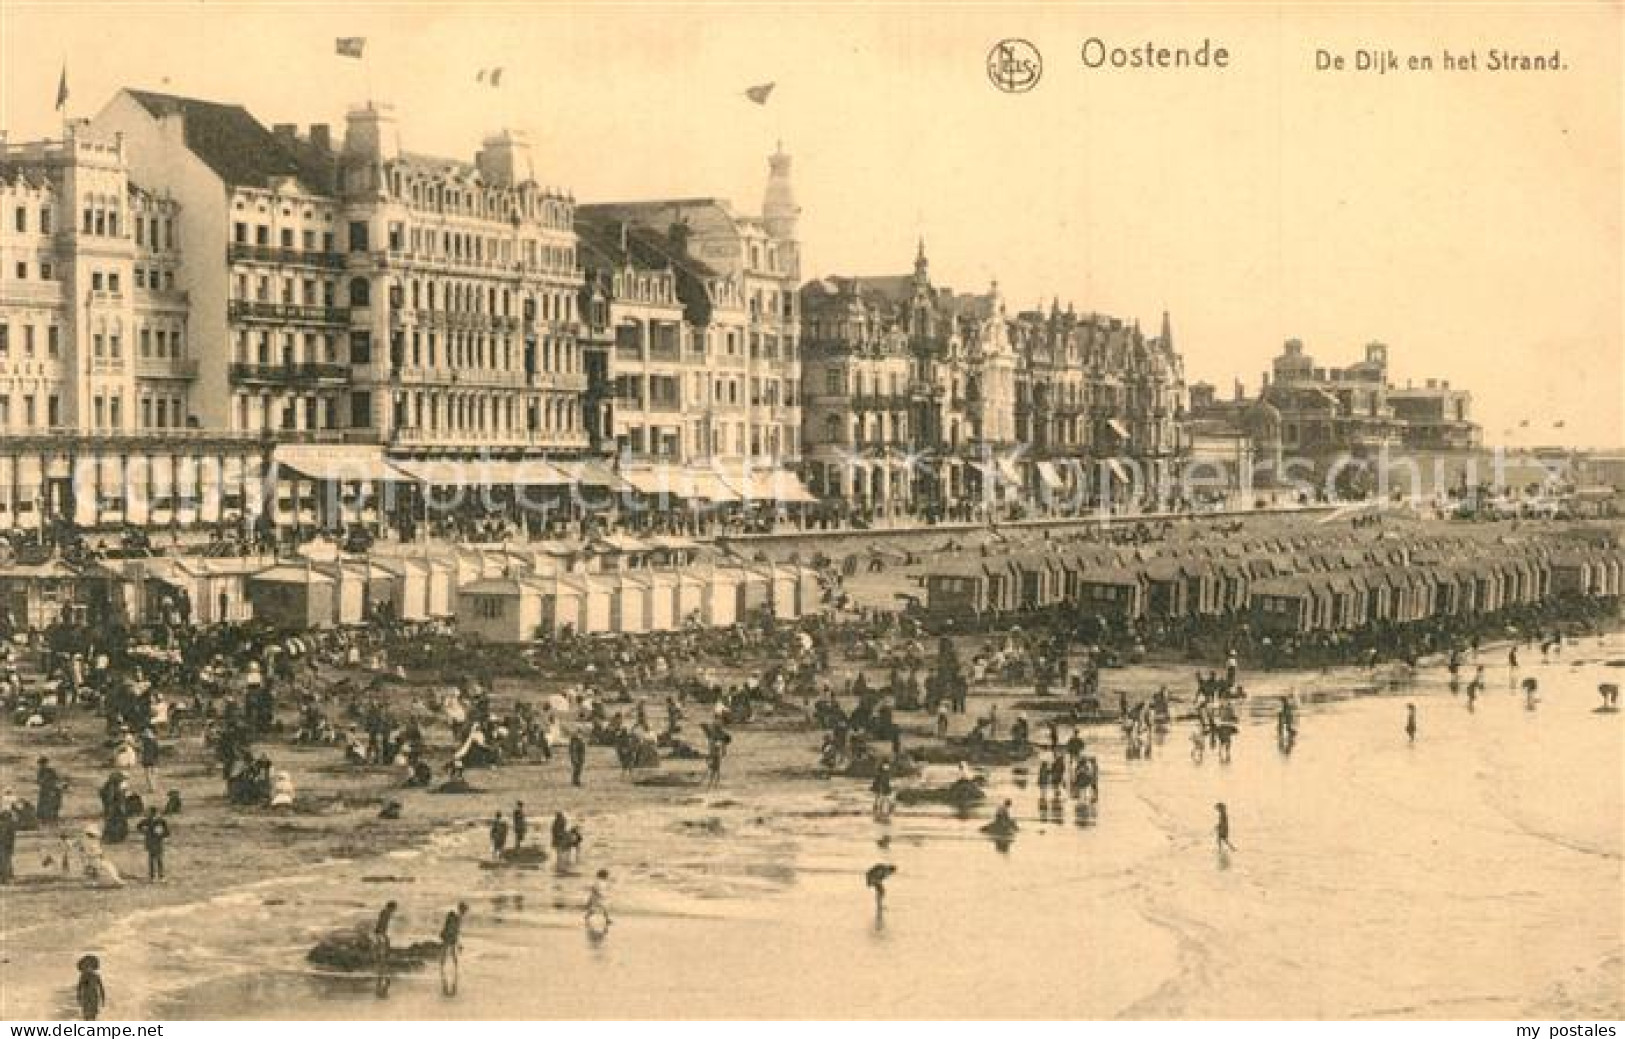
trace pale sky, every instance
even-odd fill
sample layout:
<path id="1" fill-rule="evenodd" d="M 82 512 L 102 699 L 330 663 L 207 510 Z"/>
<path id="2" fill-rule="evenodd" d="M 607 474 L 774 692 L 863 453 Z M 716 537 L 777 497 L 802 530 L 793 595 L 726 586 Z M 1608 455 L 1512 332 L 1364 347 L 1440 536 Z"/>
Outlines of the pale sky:
<path id="1" fill-rule="evenodd" d="M 343 123 L 344 108 L 369 96 L 396 103 L 407 149 L 470 158 L 483 135 L 507 123 L 531 132 L 539 180 L 571 189 L 580 201 L 714 194 L 755 212 L 776 138 L 794 155 L 807 274 L 906 272 L 923 234 L 937 283 L 979 292 L 996 276 L 1014 307 L 1054 297 L 1155 328 L 1167 307 L 1191 380 L 1208 379 L 1226 396 L 1238 375 L 1252 391 L 1285 337 L 1301 337 L 1321 365 L 1349 364 L 1369 339 L 1387 341 L 1397 382 L 1440 375 L 1471 389 L 1488 442 L 1623 444 L 1621 5 L 1342 8 L 1066 6 L 988 7 L 699 5 L 519 6 L 0 3 L 0 123 L 14 140 L 58 132 L 54 91 L 65 60 L 74 115 L 92 115 L 124 84 L 244 104 L 264 122 Z M 1226 71 L 1085 70 L 1080 45 L 1094 35 L 1111 44 L 1224 45 L 1232 57 Z M 1001 37 L 1026 37 L 1043 53 L 1044 76 L 1031 93 L 1003 94 L 984 75 L 986 52 Z M 1357 46 L 1432 55 L 1433 73 L 1314 72 L 1316 48 L 1351 54 Z M 1563 56 L 1564 71 L 1518 73 L 1483 70 L 1489 47 Z M 1479 51 L 1479 72 L 1439 70 L 1442 49 Z M 365 63 L 333 55 L 338 35 L 367 37 Z M 741 97 L 747 85 L 778 83 L 765 108 Z M 475 84 L 477 69 L 505 67 L 500 91 Z"/>

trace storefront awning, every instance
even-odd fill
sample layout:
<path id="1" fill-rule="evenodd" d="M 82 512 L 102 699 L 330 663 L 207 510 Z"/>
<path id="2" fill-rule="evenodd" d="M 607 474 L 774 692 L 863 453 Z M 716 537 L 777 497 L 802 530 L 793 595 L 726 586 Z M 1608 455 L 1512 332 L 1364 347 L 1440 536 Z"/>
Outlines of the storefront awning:
<path id="1" fill-rule="evenodd" d="M 617 493 L 637 489 L 632 483 L 600 462 L 592 459 L 561 461 L 553 463 L 565 475 L 572 486 L 589 487 L 606 490 Z"/>
<path id="2" fill-rule="evenodd" d="M 1065 483 L 1054 463 L 1047 461 L 1038 461 L 1036 465 L 1037 471 L 1042 482 L 1047 486 L 1053 489 L 1061 489 L 1065 487 Z"/>
<path id="3" fill-rule="evenodd" d="M 417 477 L 386 460 L 380 447 L 364 445 L 280 445 L 275 448 L 273 460 L 279 467 L 307 480 L 326 482 L 415 482 Z"/>
<path id="4" fill-rule="evenodd" d="M 715 502 L 737 502 L 743 500 L 745 495 L 731 483 L 716 473 L 702 469 L 693 469 L 688 471 L 692 493 L 684 496 Z"/>
<path id="5" fill-rule="evenodd" d="M 1126 484 L 1131 483 L 1130 475 L 1123 465 L 1118 461 L 1114 459 L 1107 459 L 1107 465 L 1114 478 L 1120 482 Z"/>
<path id="6" fill-rule="evenodd" d="M 752 471 L 749 475 L 748 498 L 754 502 L 813 503 L 820 500 L 808 490 L 794 474 L 785 470 L 769 469 Z"/>
<path id="7" fill-rule="evenodd" d="M 1108 427 L 1120 438 L 1124 440 L 1131 439 L 1129 431 L 1125 425 L 1120 421 L 1116 419 L 1109 419 L 1107 423 Z"/>

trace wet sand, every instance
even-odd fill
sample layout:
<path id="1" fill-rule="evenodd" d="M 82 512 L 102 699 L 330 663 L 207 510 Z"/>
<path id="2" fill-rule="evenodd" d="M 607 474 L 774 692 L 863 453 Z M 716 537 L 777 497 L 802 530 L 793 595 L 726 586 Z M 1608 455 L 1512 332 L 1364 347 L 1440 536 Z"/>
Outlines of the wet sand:
<path id="1" fill-rule="evenodd" d="M 1620 728 L 1617 718 L 1589 714 L 1604 657 L 1625 655 L 1619 640 L 1567 650 L 1568 660 L 1528 668 L 1549 691 L 1538 712 L 1496 685 L 1470 716 L 1434 666 L 1403 690 L 1359 670 L 1250 676 L 1258 715 L 1267 716 L 1266 694 L 1293 691 L 1325 705 L 1305 708 L 1303 742 L 1289 759 L 1277 754 L 1264 724 L 1244 729 L 1234 766 L 1191 765 L 1179 726 L 1149 762 L 1125 761 L 1111 728 L 1089 735 L 1105 769 L 1101 812 L 1087 819 L 1068 800 L 1041 811 L 1026 776 L 1007 768 L 992 772 L 994 797 L 1012 796 L 1025 832 L 1002 854 L 974 832 L 988 809 L 965 821 L 944 810 L 908 810 L 886 825 L 869 819 L 865 782 L 812 778 L 819 734 L 809 729 L 749 725 L 737 733 L 722 790 L 628 784 L 607 749 L 593 749 L 584 789 L 569 788 L 564 761 L 471 772 L 481 795 L 441 796 L 401 789 L 398 770 L 347 769 L 335 749 L 265 748 L 326 811 L 286 818 L 224 806 L 220 783 L 194 735 L 163 768 L 158 787 L 179 786 L 188 804 L 170 846 L 168 883 L 94 891 L 77 882 L 38 882 L 40 838 L 19 840 L 20 886 L 5 892 L 0 1016 L 66 1016 L 73 959 L 101 950 L 117 1017 L 1028 1016 L 1508 1016 L 1515 1011 L 1620 1014 Z M 473 901 L 465 979 L 457 997 L 442 995 L 432 973 L 399 979 L 382 1001 L 366 980 L 318 978 L 302 961 L 311 939 L 335 923 L 362 922 L 389 896 L 403 901 L 402 938 L 427 938 L 458 897 Z M 557 808 L 580 821 L 589 839 L 582 868 L 615 870 L 617 925 L 603 943 L 585 939 L 578 914 L 587 879 L 580 872 L 480 870 L 486 819 L 523 798 L 539 837 Z M 35 754 L 46 752 L 72 777 L 65 828 L 82 826 L 106 769 L 99 752 L 41 746 L 41 734 L 0 729 L 4 783 L 28 794 Z M 1183 693 L 1190 669 L 1175 665 L 1106 672 L 1103 691 L 1144 695 L 1164 683 Z M 1212 800 L 1237 805 L 1237 868 L 1216 871 L 1208 843 Z M 899 864 L 884 925 L 876 927 L 860 874 L 877 859 Z M 1423 752 L 1406 758 L 1396 695 L 1423 701 Z M 127 877 L 145 876 L 138 841 L 110 851 Z M 659 774 L 698 781 L 703 762 L 665 762 Z M 971 716 L 1028 690 L 974 696 Z M 75 718 L 78 746 L 97 741 L 99 721 Z M 1409 942 L 1403 972 L 1373 954 Z M 374 818 L 387 796 L 405 803 L 400 822 Z"/>

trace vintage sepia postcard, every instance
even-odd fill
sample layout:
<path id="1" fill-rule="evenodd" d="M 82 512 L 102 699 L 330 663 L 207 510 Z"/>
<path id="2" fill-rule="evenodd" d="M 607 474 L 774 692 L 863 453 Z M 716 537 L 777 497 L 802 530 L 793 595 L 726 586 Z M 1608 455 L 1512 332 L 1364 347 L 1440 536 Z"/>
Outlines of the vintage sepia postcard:
<path id="1" fill-rule="evenodd" d="M 376 3 L 0 1 L 0 1016 L 46 1036 L 163 1036 L 159 1023 L 304 1021 L 324 1033 L 420 1021 L 1098 1021 L 1523 1022 L 1503 1039 L 1613 1036 L 1625 1011 L 1625 737 L 1618 692 L 1625 675 L 1625 122 L 1620 3 Z"/>

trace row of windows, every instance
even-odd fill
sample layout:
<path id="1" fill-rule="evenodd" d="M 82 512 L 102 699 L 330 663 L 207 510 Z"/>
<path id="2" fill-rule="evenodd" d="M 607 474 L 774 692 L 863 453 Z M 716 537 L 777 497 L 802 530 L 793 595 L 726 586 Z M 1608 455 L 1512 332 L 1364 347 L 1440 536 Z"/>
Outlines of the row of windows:
<path id="1" fill-rule="evenodd" d="M 287 395 L 271 398 L 253 394 L 239 393 L 236 397 L 236 428 L 240 430 L 263 430 L 280 429 L 286 431 L 329 429 L 339 428 L 339 411 L 337 399 L 329 397 Z M 364 393 L 355 397 L 367 397 Z"/>
<path id="2" fill-rule="evenodd" d="M 396 427 L 426 430 L 480 433 L 514 432 L 520 429 L 519 402 L 514 398 L 482 393 L 462 393 L 448 394 L 431 391 L 397 395 L 394 402 Z M 573 400 L 560 396 L 526 400 L 523 429 L 529 432 L 574 432 L 579 426 L 579 417 Z"/>
<path id="3" fill-rule="evenodd" d="M 453 187 L 440 182 L 424 183 L 415 178 L 406 181 L 399 170 L 391 170 L 389 177 L 390 192 L 394 197 L 407 200 L 412 207 L 441 212 L 458 213 L 490 220 L 509 220 L 515 213 L 550 227 L 569 228 L 573 218 L 569 207 L 558 199 L 541 197 L 528 190 L 493 192 Z"/>
<path id="4" fill-rule="evenodd" d="M 514 372 L 513 338 L 458 332 L 446 334 L 444 344 L 444 360 L 447 367 Z M 532 343 L 526 345 L 524 371 L 572 374 L 581 369 L 580 351 L 571 342 L 544 336 L 540 344 Z M 405 333 L 397 332 L 392 335 L 390 363 L 392 367 L 437 368 L 441 357 L 439 336 L 435 332 L 423 333 L 415 330 L 411 333 L 409 353 Z"/>
<path id="5" fill-rule="evenodd" d="M 18 416 L 21 421 L 20 429 L 30 430 L 39 428 L 38 423 L 37 398 L 32 394 L 26 394 L 21 397 L 20 412 Z M 46 398 L 46 428 L 58 428 L 61 423 L 60 399 L 54 393 Z M 0 393 L 0 430 L 10 430 L 14 428 L 12 424 L 12 399 L 10 393 Z"/>
<path id="6" fill-rule="evenodd" d="M 750 426 L 745 423 L 716 422 L 711 425 L 709 439 L 705 434 L 704 424 L 696 420 L 688 429 L 687 438 L 689 443 L 714 455 L 722 455 L 731 450 L 734 455 L 745 455 L 748 441 L 751 455 L 757 457 L 776 457 L 799 454 L 799 431 L 793 426 L 765 425 Z M 651 454 L 663 457 L 681 457 L 683 436 L 659 427 L 634 425 L 615 435 L 616 450 L 640 455 Z"/>
<path id="7" fill-rule="evenodd" d="M 139 356 L 143 358 L 180 358 L 185 356 L 183 335 L 180 327 L 150 327 L 143 325 L 138 328 Z"/>
<path id="8" fill-rule="evenodd" d="M 307 331 L 301 335 L 291 332 L 277 333 L 274 341 L 272 331 L 262 330 L 252 335 L 247 329 L 238 329 L 234 361 L 267 365 L 275 363 L 290 364 L 310 362 L 340 363 L 337 337 L 334 333 L 321 334 Z M 356 363 L 367 363 L 370 359 L 370 350 L 363 350 L 368 355 L 365 359 L 354 358 L 356 337 L 365 337 L 365 333 L 352 333 L 351 354 Z"/>
<path id="9" fill-rule="evenodd" d="M 237 220 L 233 226 L 233 243 L 239 245 L 252 245 L 267 247 L 271 245 L 271 227 L 266 224 L 250 224 Z M 307 252 L 335 253 L 335 235 L 332 231 L 321 232 L 311 229 L 304 229 L 297 239 L 298 247 Z M 294 228 L 283 227 L 278 230 L 277 245 L 283 249 L 292 250 L 297 246 Z"/>
<path id="10" fill-rule="evenodd" d="M 48 261 L 39 261 L 38 266 L 38 276 L 40 281 L 55 281 L 55 269 L 52 263 Z M 16 279 L 20 281 L 29 279 L 29 265 L 27 261 L 17 261 L 14 269 Z"/>
<path id="11" fill-rule="evenodd" d="M 174 220 L 170 217 L 161 218 L 155 215 L 143 218 L 139 213 L 133 218 L 135 244 L 157 251 L 173 251 L 176 247 Z"/>
<path id="12" fill-rule="evenodd" d="M 156 397 L 143 394 L 140 403 L 140 421 L 142 429 L 165 428 L 180 428 L 186 426 L 186 416 L 182 398 L 178 396 Z"/>
<path id="13" fill-rule="evenodd" d="M 474 282 L 412 279 L 403 286 L 399 282 L 390 285 L 390 305 L 398 309 L 409 306 L 413 310 L 439 311 L 515 317 L 515 292 Z M 527 321 L 535 318 L 551 322 L 570 322 L 576 320 L 576 302 L 574 294 L 566 291 L 540 292 L 535 298 L 523 298 L 522 315 Z M 351 282 L 351 298 L 353 307 L 367 305 L 369 290 L 367 280 L 358 278 Z"/>
<path id="14" fill-rule="evenodd" d="M 37 327 L 32 324 L 19 325 L 21 354 L 22 359 L 33 359 L 36 355 Z M 53 359 L 60 358 L 60 327 L 55 325 L 49 325 L 46 330 L 45 341 L 47 357 Z M 12 325 L 8 322 L 0 322 L 0 359 L 9 358 L 12 346 Z"/>
<path id="15" fill-rule="evenodd" d="M 39 234 L 48 235 L 52 233 L 53 210 L 47 206 L 41 206 L 38 212 L 38 220 L 37 225 Z M 29 211 L 27 207 L 19 205 L 15 207 L 14 216 L 14 228 L 17 233 L 27 233 L 29 228 Z"/>
<path id="16" fill-rule="evenodd" d="M 137 265 L 134 269 L 134 279 L 136 288 L 141 289 L 160 290 L 173 290 L 175 286 L 175 273 L 172 269 L 146 268 Z"/>
<path id="17" fill-rule="evenodd" d="M 514 241 L 510 238 L 414 227 L 409 231 L 401 222 L 391 222 L 387 229 L 387 249 L 393 253 L 402 253 L 410 241 L 410 251 L 415 255 L 471 264 L 494 264 L 510 266 L 515 263 Z M 548 244 L 527 238 L 520 241 L 524 266 L 562 272 L 574 272 L 577 252 L 573 246 Z M 365 251 L 365 237 L 359 247 L 352 237 L 352 252 Z"/>

